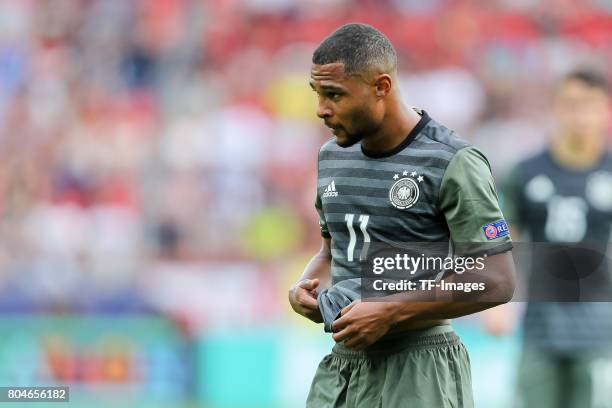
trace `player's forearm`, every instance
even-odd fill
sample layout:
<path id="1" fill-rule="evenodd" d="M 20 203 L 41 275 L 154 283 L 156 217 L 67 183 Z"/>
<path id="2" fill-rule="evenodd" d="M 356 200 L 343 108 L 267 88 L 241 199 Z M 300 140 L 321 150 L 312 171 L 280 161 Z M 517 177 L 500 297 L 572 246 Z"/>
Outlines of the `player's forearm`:
<path id="1" fill-rule="evenodd" d="M 289 302 L 294 310 L 299 314 L 317 323 L 322 322 L 323 316 L 317 301 L 317 295 L 324 289 L 329 286 L 331 280 L 330 276 L 331 262 L 330 239 L 324 238 L 322 244 L 320 251 L 313 257 L 307 265 L 300 279 L 289 289 L 288 298 Z"/>
<path id="2" fill-rule="evenodd" d="M 300 278 L 300 280 L 307 279 L 319 279 L 319 289 L 322 290 L 330 286 L 331 286 L 331 254 L 328 243 L 324 242 L 320 250 L 313 256 L 304 269 L 303 273 Z"/>
<path id="3" fill-rule="evenodd" d="M 387 297 L 394 303 L 390 305 L 393 323 L 395 326 L 409 325 L 422 320 L 449 319 L 472 314 L 510 301 L 515 290 L 515 276 L 513 260 L 510 251 L 489 257 L 486 262 L 486 267 L 484 271 L 478 273 L 468 272 L 460 274 L 455 273 L 444 279 L 446 284 L 483 284 L 484 290 L 466 292 L 445 290 L 442 286 L 433 290 L 411 291 Z"/>

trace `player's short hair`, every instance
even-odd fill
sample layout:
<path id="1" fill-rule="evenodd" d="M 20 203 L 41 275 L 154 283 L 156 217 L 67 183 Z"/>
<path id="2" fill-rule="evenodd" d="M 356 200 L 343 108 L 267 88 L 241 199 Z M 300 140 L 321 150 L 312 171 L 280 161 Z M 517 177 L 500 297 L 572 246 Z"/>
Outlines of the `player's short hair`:
<path id="1" fill-rule="evenodd" d="M 593 69 L 585 68 L 580 68 L 572 71 L 568 73 L 563 77 L 558 85 L 558 88 L 567 82 L 576 80 L 581 82 L 587 85 L 587 86 L 599 89 L 607 93 L 609 90 L 609 84 L 606 78 L 602 73 L 597 71 Z"/>
<path id="2" fill-rule="evenodd" d="M 397 65 L 397 56 L 394 48 L 388 38 L 381 32 L 370 25 L 358 23 L 350 23 L 339 28 L 327 37 L 323 41 L 313 53 L 312 63 L 319 65 L 340 62 L 344 63 L 345 73 L 350 74 L 361 73 L 373 68 L 378 68 L 387 73 L 393 72 Z"/>

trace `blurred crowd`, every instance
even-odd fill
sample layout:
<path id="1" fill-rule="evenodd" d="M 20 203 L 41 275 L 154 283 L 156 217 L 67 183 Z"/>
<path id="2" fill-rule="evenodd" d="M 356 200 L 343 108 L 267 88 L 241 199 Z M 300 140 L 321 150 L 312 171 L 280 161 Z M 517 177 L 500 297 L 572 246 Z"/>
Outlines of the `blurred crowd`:
<path id="1" fill-rule="evenodd" d="M 548 116 L 549 90 L 554 78 L 577 65 L 591 65 L 609 71 L 612 66 L 612 0 L 150 0 L 0 0 L 0 311 L 28 310 L 63 311 L 164 309 L 173 292 L 177 303 L 193 301 L 208 294 L 189 290 L 192 281 L 179 273 L 159 275 L 171 265 L 213 275 L 251 268 L 263 290 L 298 255 L 312 250 L 319 242 L 314 208 L 315 166 L 318 146 L 330 136 L 314 115 L 315 99 L 307 83 L 312 52 L 322 38 L 346 21 L 369 22 L 387 34 L 398 50 L 402 92 L 407 103 L 425 108 L 433 118 L 456 129 L 486 151 L 499 178 L 511 164 L 542 144 L 550 131 Z M 181 284 L 172 284 L 172 276 L 182 276 Z"/>

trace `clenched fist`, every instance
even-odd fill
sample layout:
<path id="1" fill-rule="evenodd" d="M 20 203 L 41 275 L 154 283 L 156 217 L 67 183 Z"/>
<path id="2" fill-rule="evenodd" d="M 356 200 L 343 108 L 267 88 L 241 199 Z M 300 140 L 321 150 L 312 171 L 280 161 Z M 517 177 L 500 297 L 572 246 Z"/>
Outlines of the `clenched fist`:
<path id="1" fill-rule="evenodd" d="M 299 314 L 317 323 L 323 322 L 317 301 L 317 288 L 319 285 L 319 279 L 305 279 L 296 283 L 289 291 L 288 297 L 291 305 L 294 311 Z"/>

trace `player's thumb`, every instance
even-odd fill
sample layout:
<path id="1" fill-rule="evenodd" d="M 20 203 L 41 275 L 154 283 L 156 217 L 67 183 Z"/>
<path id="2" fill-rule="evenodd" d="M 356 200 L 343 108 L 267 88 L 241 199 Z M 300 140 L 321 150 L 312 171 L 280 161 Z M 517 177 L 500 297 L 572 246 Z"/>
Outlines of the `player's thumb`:
<path id="1" fill-rule="evenodd" d="M 313 279 L 305 279 L 302 281 L 301 281 L 299 286 L 307 290 L 312 290 L 316 288 L 319 284 L 319 279 L 315 279 L 317 278 Z"/>

